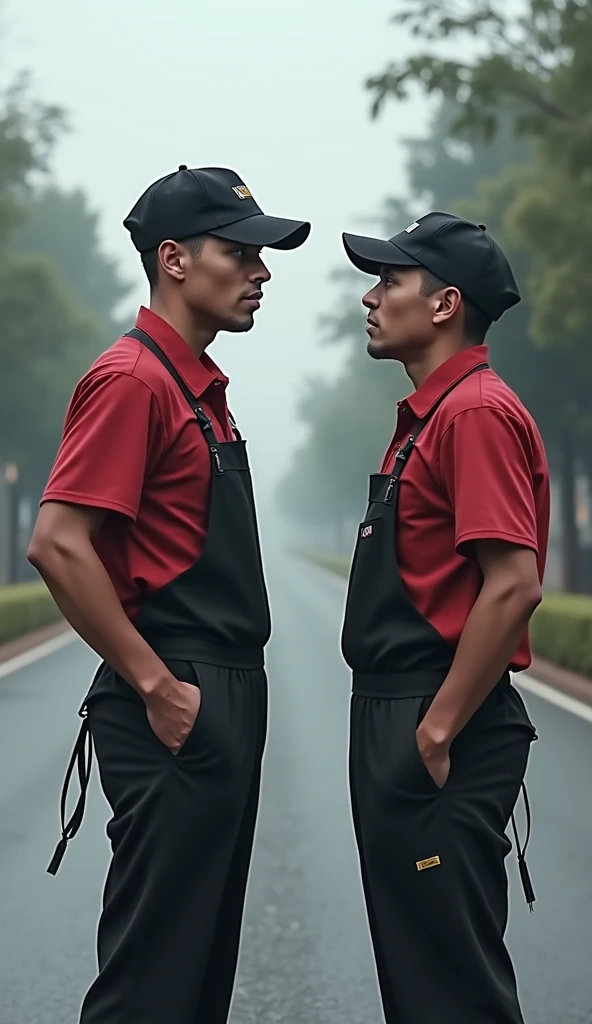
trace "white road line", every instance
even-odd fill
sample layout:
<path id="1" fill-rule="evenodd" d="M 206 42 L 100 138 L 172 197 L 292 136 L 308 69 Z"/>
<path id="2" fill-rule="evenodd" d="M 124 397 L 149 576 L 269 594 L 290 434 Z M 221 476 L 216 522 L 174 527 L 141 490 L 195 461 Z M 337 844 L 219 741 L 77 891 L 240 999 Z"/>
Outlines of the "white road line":
<path id="1" fill-rule="evenodd" d="M 0 664 L 0 679 L 10 675 L 54 653 L 64 647 L 74 642 L 77 638 L 77 634 L 73 630 L 69 630 L 56 637 L 42 643 L 21 654 L 10 659 Z"/>
<path id="2" fill-rule="evenodd" d="M 556 706 L 592 724 L 592 706 L 563 693 L 563 692 L 535 679 L 526 673 L 519 673 L 513 676 L 513 681 L 516 686 L 529 692 L 543 700 Z M 347 581 L 339 575 L 314 563 L 308 563 L 324 581 L 330 584 L 345 595 Z"/>
<path id="3" fill-rule="evenodd" d="M 592 724 L 592 706 L 584 703 L 560 691 L 525 674 L 520 673 L 512 679 L 517 687 L 522 688 L 536 696 L 562 709 L 583 719 Z"/>

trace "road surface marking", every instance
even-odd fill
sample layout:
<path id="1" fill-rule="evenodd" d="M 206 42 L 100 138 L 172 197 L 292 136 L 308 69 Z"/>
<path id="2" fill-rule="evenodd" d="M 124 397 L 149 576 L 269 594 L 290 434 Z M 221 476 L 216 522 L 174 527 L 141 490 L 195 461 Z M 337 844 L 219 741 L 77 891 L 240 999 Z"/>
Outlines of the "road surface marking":
<path id="1" fill-rule="evenodd" d="M 592 724 L 592 707 L 560 691 L 525 674 L 521 673 L 513 679 L 517 686 L 548 702 L 585 720 Z"/>
<path id="2" fill-rule="evenodd" d="M 77 634 L 71 629 L 60 635 L 42 643 L 19 655 L 0 663 L 0 679 L 10 675 L 54 653 L 78 639 Z"/>

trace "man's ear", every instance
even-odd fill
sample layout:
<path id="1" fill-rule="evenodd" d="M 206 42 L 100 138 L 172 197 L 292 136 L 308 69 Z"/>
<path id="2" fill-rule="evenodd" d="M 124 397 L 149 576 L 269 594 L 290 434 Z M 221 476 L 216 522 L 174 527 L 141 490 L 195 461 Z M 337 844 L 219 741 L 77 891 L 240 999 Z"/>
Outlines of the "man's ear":
<path id="1" fill-rule="evenodd" d="M 159 245 L 158 256 L 161 267 L 164 273 L 178 281 L 184 280 L 186 273 L 186 263 L 190 257 L 186 249 L 185 249 L 176 242 L 167 240 Z"/>
<path id="2" fill-rule="evenodd" d="M 458 311 L 462 302 L 462 297 L 460 291 L 453 286 L 449 286 L 434 295 L 434 304 L 433 323 L 442 323 L 451 319 Z"/>

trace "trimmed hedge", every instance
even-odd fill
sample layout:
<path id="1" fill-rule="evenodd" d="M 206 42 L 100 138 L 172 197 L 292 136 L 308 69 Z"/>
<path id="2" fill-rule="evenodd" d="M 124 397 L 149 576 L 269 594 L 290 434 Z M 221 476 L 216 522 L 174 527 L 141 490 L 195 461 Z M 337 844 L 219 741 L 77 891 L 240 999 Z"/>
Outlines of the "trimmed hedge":
<path id="1" fill-rule="evenodd" d="M 0 644 L 61 620 L 61 614 L 43 581 L 36 581 L 0 587 Z"/>
<path id="2" fill-rule="evenodd" d="M 542 603 L 533 615 L 530 627 L 531 646 L 534 654 L 550 662 L 592 678 L 592 596 L 545 592 Z M 349 556 L 327 553 L 299 551 L 300 556 L 343 577 L 347 577 L 351 561 Z"/>
<path id="3" fill-rule="evenodd" d="M 547 592 L 533 617 L 531 624 L 531 640 L 533 652 L 544 659 L 592 678 L 592 596 Z"/>
<path id="4" fill-rule="evenodd" d="M 351 563 L 351 557 L 339 554 L 331 553 L 321 553 L 314 551 L 298 551 L 297 553 L 301 557 L 330 571 L 346 578 L 348 577 Z"/>

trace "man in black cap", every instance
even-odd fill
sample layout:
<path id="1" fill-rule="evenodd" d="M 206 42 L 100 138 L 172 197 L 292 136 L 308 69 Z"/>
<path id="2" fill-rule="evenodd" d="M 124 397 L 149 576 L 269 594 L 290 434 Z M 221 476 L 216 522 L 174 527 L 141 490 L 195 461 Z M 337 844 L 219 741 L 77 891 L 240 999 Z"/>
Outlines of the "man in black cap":
<path id="1" fill-rule="evenodd" d="M 360 528 L 350 577 L 342 640 L 343 655 L 353 672 L 350 749 L 350 788 L 361 870 L 385 1016 L 389 1024 L 522 1024 L 514 971 L 504 940 L 508 910 L 505 859 L 511 847 L 506 830 L 524 779 L 534 728 L 509 675 L 530 665 L 528 622 L 540 600 L 549 529 L 549 481 L 544 449 L 537 427 L 519 399 L 489 367 L 485 332 L 521 298 L 506 257 L 483 227 L 444 213 L 430 213 L 387 241 L 344 234 L 346 253 L 357 268 L 380 279 L 362 300 L 368 311 L 369 354 L 374 358 L 401 360 L 416 390 L 399 404 L 396 429 L 379 474 L 371 477 L 368 512 Z M 531 907 L 534 896 L 516 831 L 521 878 Z"/>
<path id="2" fill-rule="evenodd" d="M 98 934 L 99 974 L 83 1002 L 81 1024 L 223 1024 L 227 1021 L 235 975 L 246 885 L 256 819 L 267 719 L 264 649 L 271 632 L 247 452 L 225 402 L 227 379 L 205 352 L 219 331 L 248 332 L 270 274 L 261 257 L 261 248 L 294 249 L 307 239 L 310 224 L 264 216 L 242 179 L 229 169 L 183 167 L 149 187 L 124 222 L 140 255 L 151 286 L 150 309 L 141 308 L 135 328 L 102 354 L 77 386 L 69 407 L 62 442 L 44 495 L 29 554 L 71 625 L 103 660 L 80 711 L 83 722 L 64 784 L 61 840 L 48 870 L 55 875 L 69 840 L 81 825 L 94 745 L 104 792 L 113 813 L 107 828 L 113 851 Z M 65 800 L 72 769 L 78 769 L 82 793 L 71 819 L 65 820 Z"/>

